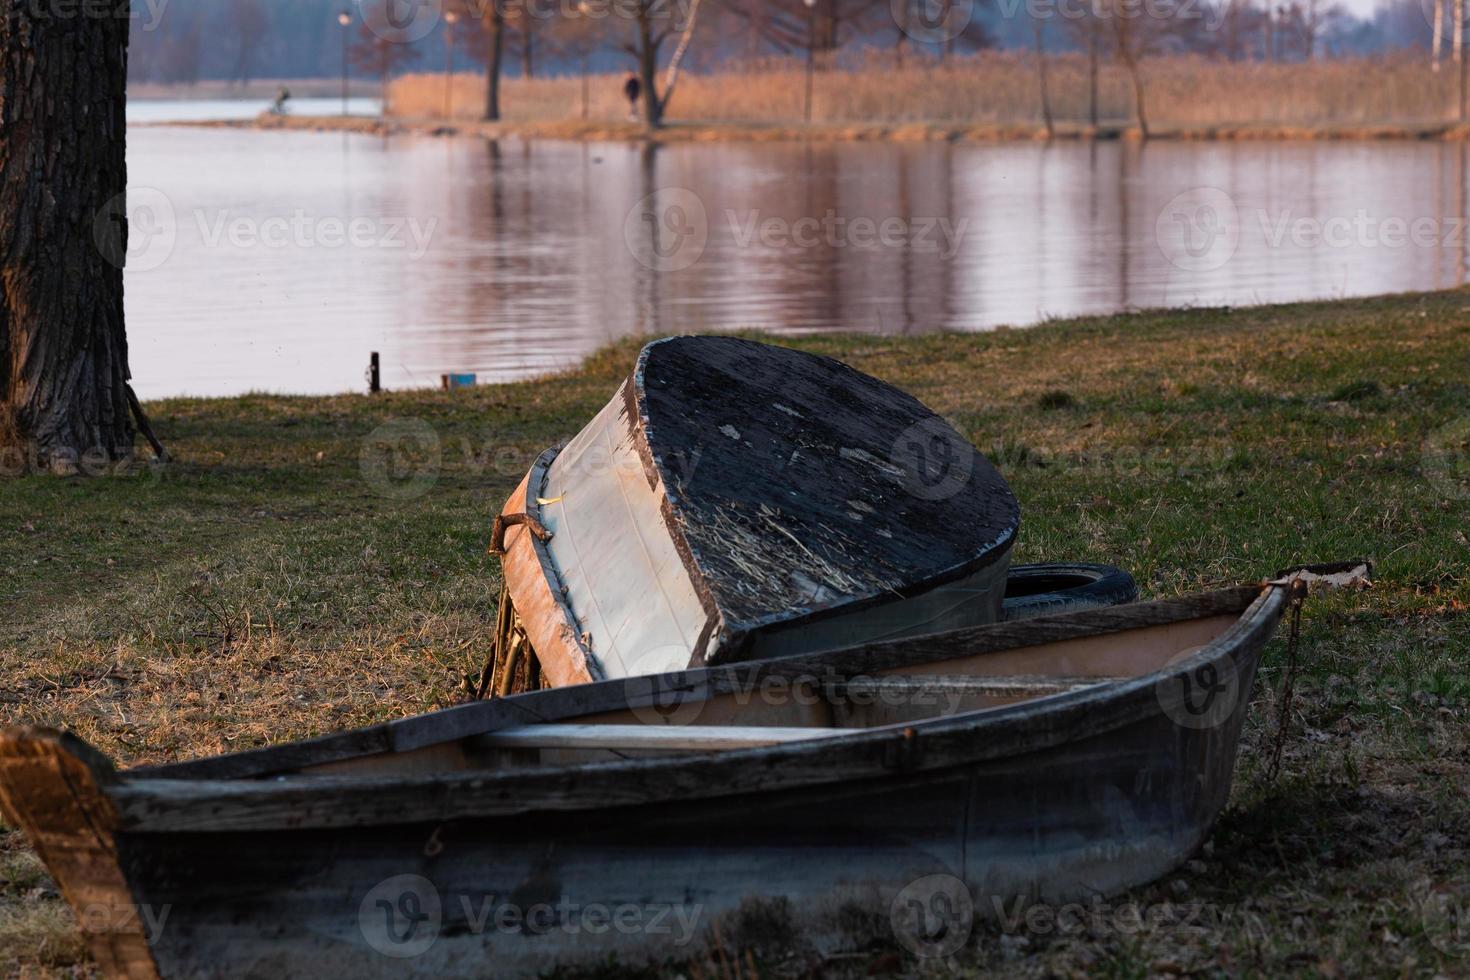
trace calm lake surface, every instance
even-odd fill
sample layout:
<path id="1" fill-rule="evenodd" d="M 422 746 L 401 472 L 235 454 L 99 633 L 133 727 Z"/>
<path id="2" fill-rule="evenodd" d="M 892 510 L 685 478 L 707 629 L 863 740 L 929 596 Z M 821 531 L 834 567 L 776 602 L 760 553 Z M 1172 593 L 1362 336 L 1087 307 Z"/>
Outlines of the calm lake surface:
<path id="1" fill-rule="evenodd" d="M 786 334 L 836 330 L 891 334 L 1033 324 L 1046 318 L 1159 306 L 1244 304 L 1446 287 L 1466 281 L 1467 146 L 1429 143 L 880 144 L 876 143 L 620 145 L 138 127 L 129 135 L 131 242 L 126 299 L 134 381 L 142 397 L 263 391 L 325 393 L 363 388 L 369 352 L 380 350 L 386 387 L 431 386 L 445 373 L 475 373 L 481 381 L 509 380 L 572 365 L 599 346 L 628 333 L 668 334 L 755 327 Z"/>

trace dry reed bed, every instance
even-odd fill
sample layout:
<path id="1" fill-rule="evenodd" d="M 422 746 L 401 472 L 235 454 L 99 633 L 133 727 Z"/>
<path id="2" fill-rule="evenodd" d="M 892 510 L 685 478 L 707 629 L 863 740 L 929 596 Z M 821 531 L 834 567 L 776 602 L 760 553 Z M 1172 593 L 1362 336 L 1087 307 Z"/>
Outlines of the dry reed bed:
<path id="1" fill-rule="evenodd" d="M 1163 129 L 1264 126 L 1309 128 L 1446 122 L 1454 117 L 1457 96 L 1453 72 L 1432 73 L 1425 63 L 1402 58 L 1349 59 L 1300 64 L 1225 63 L 1193 58 L 1149 59 L 1143 66 L 1150 124 Z M 900 67 L 873 57 L 855 67 L 816 72 L 812 120 L 818 124 L 936 122 L 1041 125 L 1041 114 L 1034 57 L 1006 52 L 953 58 L 943 64 L 910 60 Z M 794 62 L 772 62 L 757 70 L 684 75 L 670 105 L 672 122 L 799 123 L 803 117 L 804 67 Z M 508 123 L 578 120 L 584 117 L 582 78 L 569 77 L 502 80 L 502 115 Z M 1050 94 L 1056 120 L 1075 125 L 1088 120 L 1087 62 L 1081 55 L 1050 57 Z M 389 90 L 389 114 L 402 119 L 445 117 L 445 75 L 416 73 L 396 80 Z M 1129 80 L 1123 68 L 1107 62 L 1099 74 L 1099 116 L 1104 125 L 1126 125 L 1133 117 Z M 626 120 L 621 74 L 599 74 L 587 78 L 586 119 L 601 123 Z M 454 75 L 450 106 L 455 119 L 474 120 L 483 116 L 485 80 L 478 73 Z"/>

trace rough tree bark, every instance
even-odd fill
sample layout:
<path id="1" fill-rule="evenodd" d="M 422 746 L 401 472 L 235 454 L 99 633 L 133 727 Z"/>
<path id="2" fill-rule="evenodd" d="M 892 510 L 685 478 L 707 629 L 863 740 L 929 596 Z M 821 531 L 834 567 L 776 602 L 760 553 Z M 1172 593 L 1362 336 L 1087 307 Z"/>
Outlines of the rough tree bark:
<path id="1" fill-rule="evenodd" d="M 127 239 L 125 139 L 125 88 L 129 24 L 126 5 L 106 4 L 104 16 L 95 5 L 33 4 L 7 1 L 0 8 L 0 274 L 0 451 L 10 469 L 19 458 L 28 466 L 73 473 L 81 461 L 118 460 L 132 455 L 135 432 L 129 399 L 129 374 L 123 310 L 123 268 Z"/>

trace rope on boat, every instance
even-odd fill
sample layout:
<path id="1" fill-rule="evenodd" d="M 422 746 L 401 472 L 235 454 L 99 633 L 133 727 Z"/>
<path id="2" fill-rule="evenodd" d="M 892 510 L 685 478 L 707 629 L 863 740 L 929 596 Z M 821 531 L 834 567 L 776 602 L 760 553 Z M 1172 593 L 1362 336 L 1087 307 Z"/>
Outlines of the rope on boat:
<path id="1" fill-rule="evenodd" d="M 1292 582 L 1289 602 L 1290 622 L 1287 644 L 1287 661 L 1278 728 L 1274 740 L 1271 758 L 1267 772 L 1267 780 L 1274 780 L 1279 772 L 1281 758 L 1289 729 L 1294 693 L 1294 683 L 1297 671 L 1302 606 L 1308 593 L 1307 582 L 1299 579 Z"/>

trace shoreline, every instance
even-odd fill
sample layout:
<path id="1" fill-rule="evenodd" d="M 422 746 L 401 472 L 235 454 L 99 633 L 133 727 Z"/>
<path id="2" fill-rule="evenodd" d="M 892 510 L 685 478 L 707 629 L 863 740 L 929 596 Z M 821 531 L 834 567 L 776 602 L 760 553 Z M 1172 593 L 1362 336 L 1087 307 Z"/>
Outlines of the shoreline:
<path id="1" fill-rule="evenodd" d="M 1129 569 L 1150 599 L 1258 580 L 1294 563 L 1349 555 L 1377 560 L 1374 588 L 1308 599 L 1293 674 L 1283 634 L 1267 655 L 1235 768 L 1229 805 L 1190 864 L 1115 901 L 1099 930 L 1065 928 L 1006 951 L 1004 924 L 983 920 L 952 962 L 966 976 L 1214 975 L 1247 965 L 1262 976 L 1290 975 L 1321 961 L 1337 976 L 1461 975 L 1439 928 L 1396 928 L 1397 942 L 1360 943 L 1392 922 L 1419 923 L 1429 894 L 1464 904 L 1470 892 L 1457 878 L 1434 893 L 1456 853 L 1444 841 L 1470 822 L 1470 582 L 1463 515 L 1470 493 L 1465 459 L 1470 393 L 1464 382 L 1470 289 L 1222 310 L 1202 308 L 1068 319 L 1024 330 L 903 336 L 809 335 L 783 340 L 895 384 L 954 423 L 1003 473 L 1024 507 L 1014 561 L 1102 560 Z M 490 509 L 512 493 L 537 454 L 583 427 L 625 380 L 639 349 L 634 339 L 603 349 L 573 371 L 533 383 L 339 397 L 244 397 L 150 402 L 150 418 L 175 462 L 115 476 L 14 478 L 0 495 L 0 560 L 9 615 L 0 619 L 0 724 L 65 727 L 126 766 L 199 758 L 370 725 L 456 703 L 482 667 L 502 582 L 498 562 L 485 554 Z M 62 979 L 95 973 L 77 921 L 21 834 L 0 824 L 0 975 Z M 858 950 L 823 967 L 834 980 L 890 975 L 907 954 L 881 925 L 852 927 Z M 732 932 L 725 955 L 768 977 L 806 954 L 782 933 L 758 946 Z M 1211 928 L 1140 927 L 1118 910 L 1183 909 L 1185 901 L 1224 911 Z M 696 959 L 669 969 L 715 977 L 720 964 Z M 1293 722 L 1278 736 L 1289 676 Z"/>
<path id="2" fill-rule="evenodd" d="M 1052 140 L 1144 141 L 1137 127 L 1059 125 L 1050 138 L 1043 126 L 1031 124 L 912 122 L 787 124 L 783 123 L 673 123 L 652 132 L 635 123 L 571 120 L 532 122 L 350 116 L 262 116 L 251 119 L 233 120 L 173 121 L 144 124 L 150 126 L 354 133 L 363 135 L 545 139 L 592 142 L 646 142 L 650 143 L 819 141 L 960 142 L 1039 142 Z M 1156 128 L 1147 140 L 1190 141 L 1470 141 L 1470 123 L 1422 123 L 1311 127 L 1262 125 Z"/>

